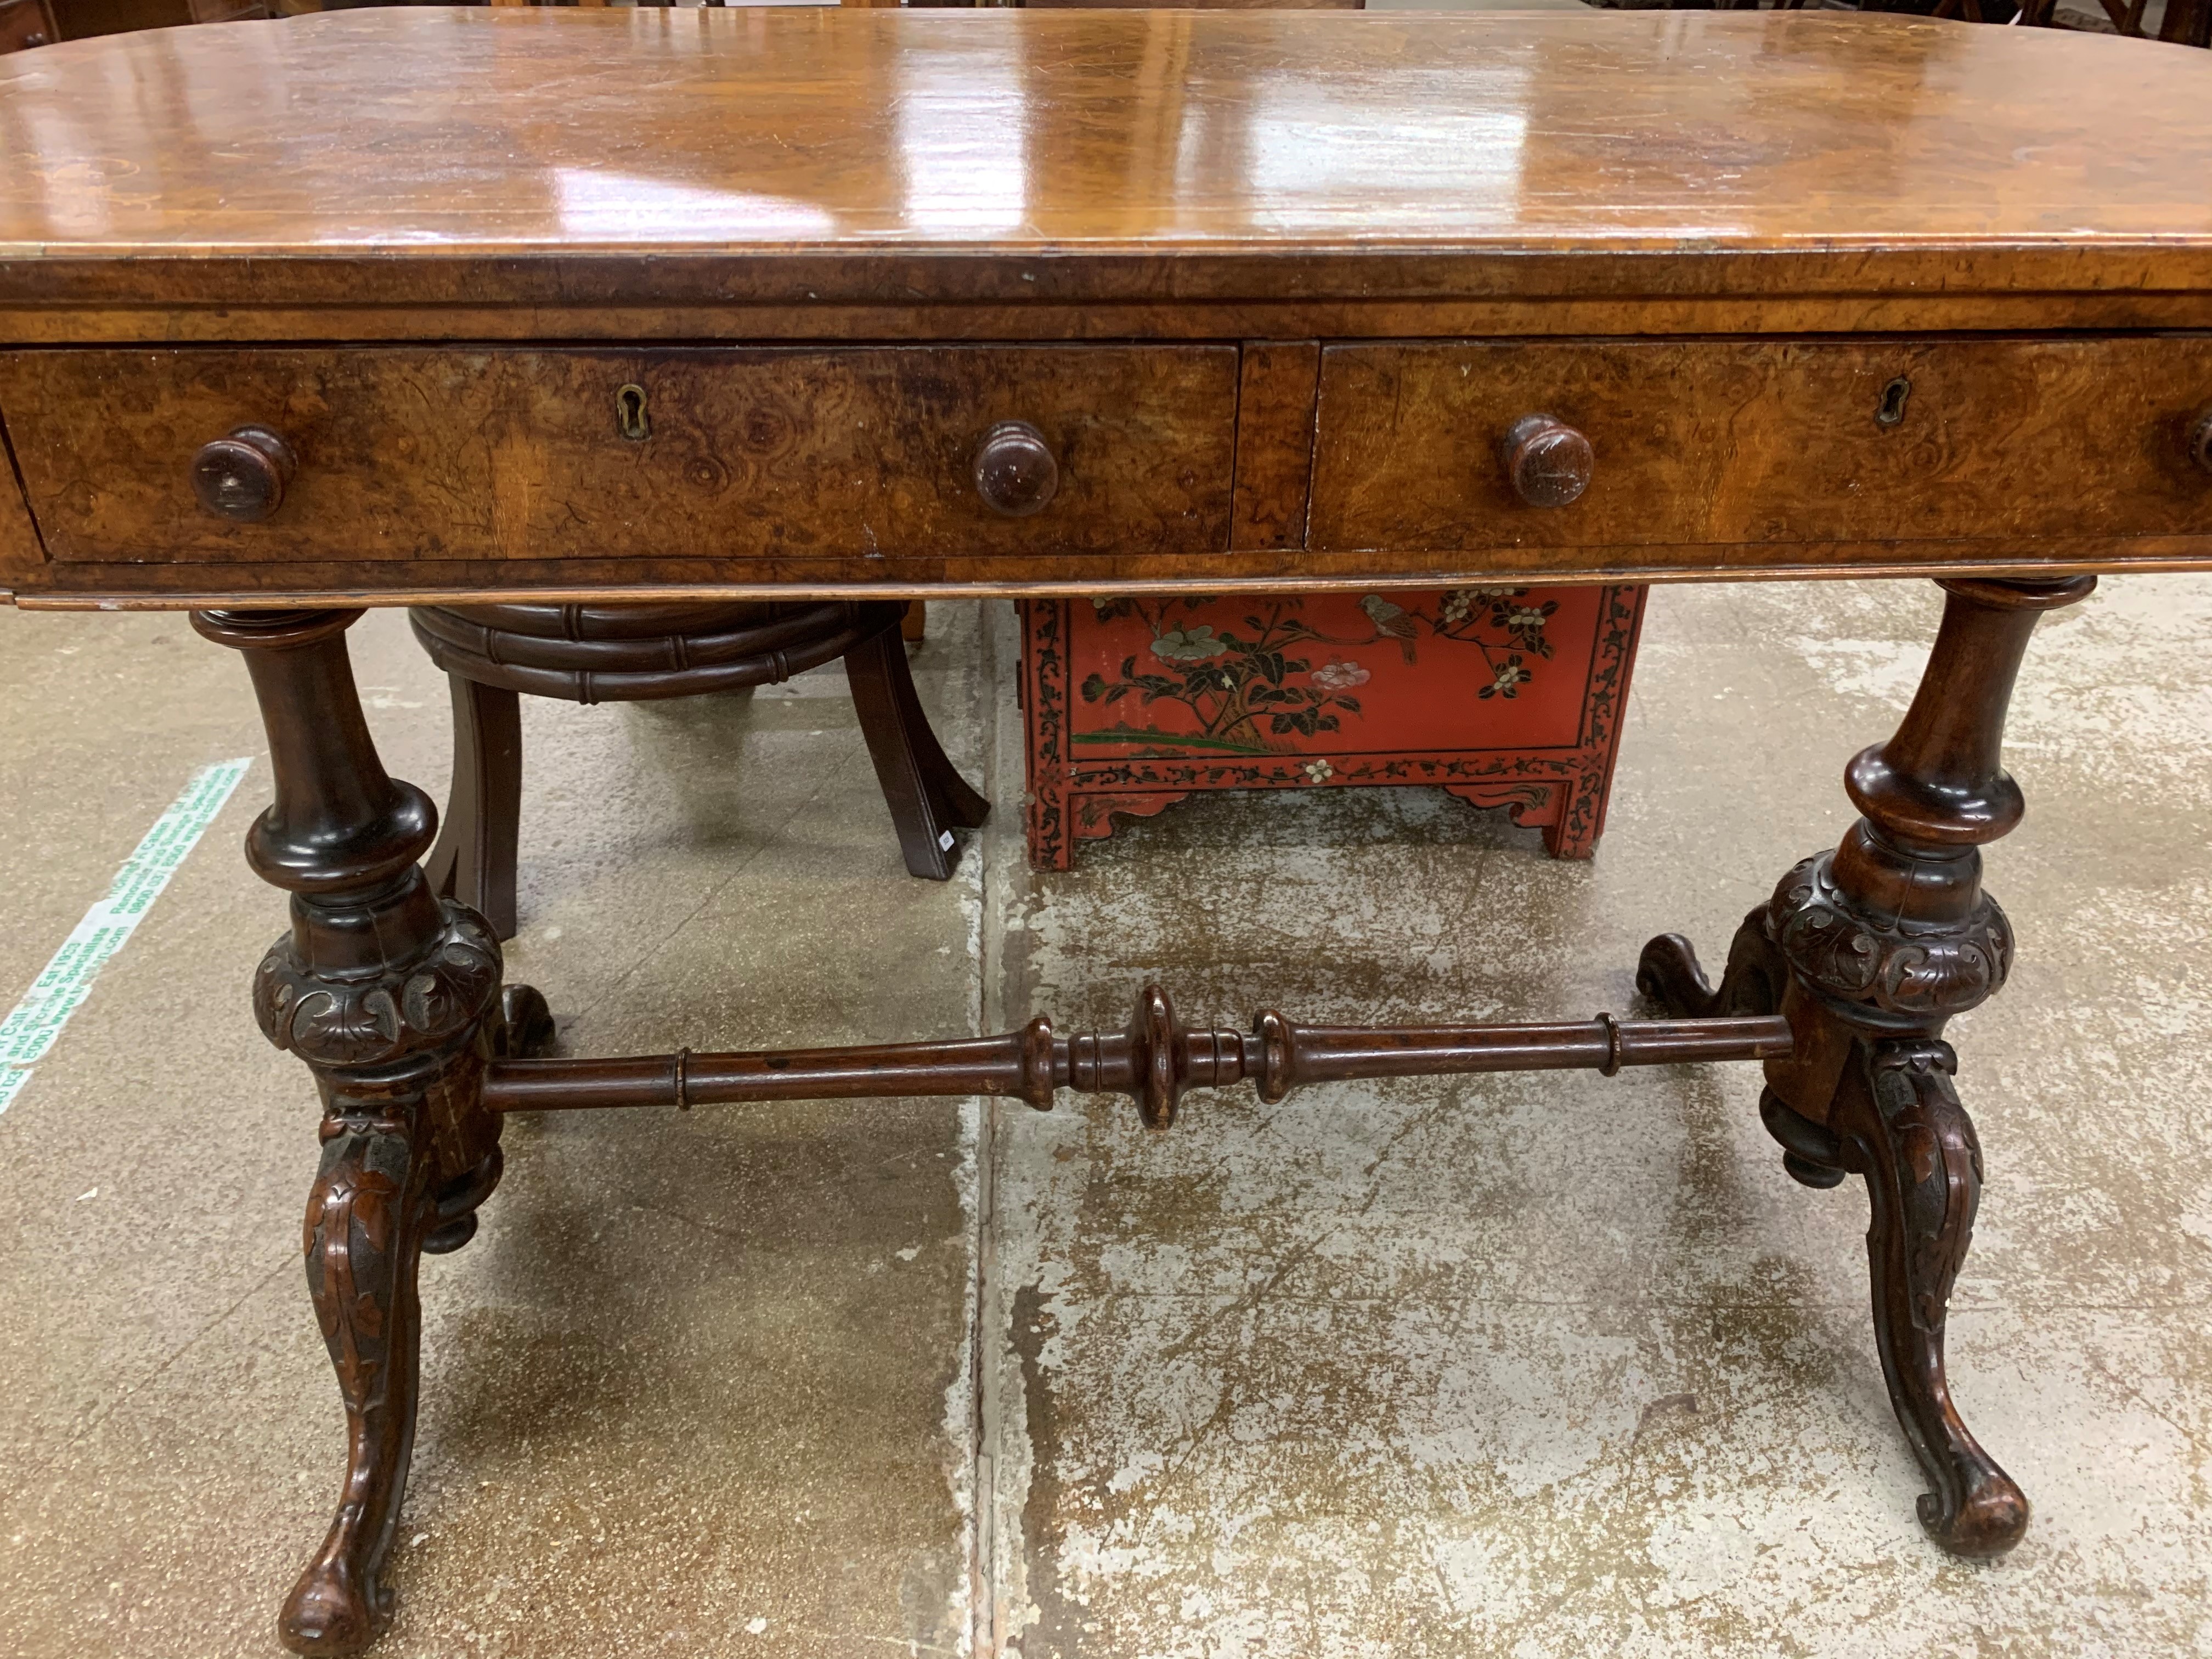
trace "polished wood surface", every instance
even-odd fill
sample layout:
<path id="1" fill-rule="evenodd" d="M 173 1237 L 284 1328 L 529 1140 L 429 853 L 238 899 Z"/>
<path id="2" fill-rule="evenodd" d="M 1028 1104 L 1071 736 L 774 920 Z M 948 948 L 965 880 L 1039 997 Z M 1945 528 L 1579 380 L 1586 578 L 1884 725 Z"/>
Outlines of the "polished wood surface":
<path id="1" fill-rule="evenodd" d="M 1794 1046 L 1790 1022 L 1775 1015 L 1624 1021 L 1605 1012 L 1589 1021 L 1423 1026 L 1298 1026 L 1272 1009 L 1257 1015 L 1252 1032 L 1184 1026 L 1164 989 L 1146 985 L 1129 1024 L 1120 1031 L 1056 1036 L 1048 1016 L 1005 1035 L 859 1048 L 665 1055 L 608 1060 L 524 1059 L 499 1062 L 486 1080 L 483 1100 L 494 1112 L 649 1108 L 896 1096 L 987 1096 L 1018 1098 L 1048 1111 L 1058 1090 L 1130 1095 L 1147 1128 L 1171 1128 L 1186 1091 L 1252 1083 L 1262 1101 L 1277 1103 L 1297 1088 L 1329 1081 L 1589 1068 L 1612 1077 L 1626 1066 L 1785 1058 Z"/>
<path id="2" fill-rule="evenodd" d="M 1867 293 L 1937 280 L 1952 291 L 2205 289 L 2211 263 L 2212 61 L 2113 40 L 1831 13 L 1486 15 L 1144 12 L 450 9 L 407 7 L 134 38 L 29 56 L 1 69 L 0 240 L 0 301 L 249 305 L 880 301 L 1495 295 Z M 1417 258 L 1471 252 L 1639 255 L 1621 264 Z"/>
<path id="3" fill-rule="evenodd" d="M 1297 548 L 1305 541 L 1313 454 L 1315 398 L 1319 366 L 1319 342 L 1247 342 L 1242 353 L 1235 489 L 1231 546 L 1239 549 Z"/>
<path id="4" fill-rule="evenodd" d="M 1846 769 L 1846 789 L 1861 814 L 1837 849 L 1801 861 L 1738 928 L 1721 985 L 1709 983 L 1686 939 L 1663 934 L 1644 949 L 1638 986 L 1656 1005 L 1681 1018 L 1784 1012 L 1798 1038 L 1792 1055 L 1768 1061 L 1760 1113 L 1795 1179 L 1819 1188 L 1863 1176 L 1872 1209 L 1867 1240 L 1877 1345 L 1895 1413 L 1932 1486 L 1917 1504 L 1923 1528 L 1948 1551 L 1971 1558 L 2000 1555 L 2018 1543 L 2031 1519 L 2027 1497 L 1969 1431 L 1947 1388 L 1945 1345 L 1948 1299 L 1967 1254 L 1983 1182 L 1982 1148 L 1954 1083 L 1960 1060 L 1943 1036 L 1948 1022 L 2002 989 L 2014 954 L 2011 922 L 1983 887 L 1980 848 L 2008 834 L 2024 816 L 2023 793 L 2002 767 L 2002 737 L 2015 678 L 2039 615 L 2087 598 L 2095 578 L 2042 583 L 1951 581 L 1942 626 L 1912 704 L 1893 738 L 1861 752 Z"/>
<path id="5" fill-rule="evenodd" d="M 757 559 L 832 557 L 866 567 L 894 557 L 1212 553 L 1227 546 L 1238 368 L 1233 348 L 1178 347 L 574 352 L 530 350 L 26 351 L 0 355 L 0 403 L 49 555 L 58 562 L 381 560 L 419 569 L 435 562 L 706 555 L 735 570 Z M 996 422 L 1028 423 L 1056 459 L 1057 488 L 1027 516 L 994 509 L 973 473 L 976 449 Z M 229 434 L 244 424 L 276 435 L 298 461 L 276 510 L 260 510 L 276 471 L 240 476 L 238 512 L 208 511 L 198 487 L 209 442 L 234 460 L 252 448 Z"/>
<path id="6" fill-rule="evenodd" d="M 2181 50 L 1891 18 L 1794 14 L 1474 15 L 393 9 L 62 46 L 1 69 L 0 256 L 0 410 L 42 546 L 0 545 L 0 583 L 22 603 L 185 605 L 1097 591 L 1435 582 L 2212 566 L 2212 489 L 2187 456 L 2212 392 L 2205 344 L 2142 331 L 2212 323 L 2212 59 Z M 977 485 L 980 446 L 1009 422 L 1036 429 L 1051 494 L 1011 517 Z M 1512 424 L 1540 414 L 1571 429 L 1540 446 L 1588 480 L 1574 502 L 1532 507 Z M 793 352 L 645 349 L 676 338 L 806 342 Z M 246 428 L 273 434 L 299 466 L 255 464 Z M 1082 356 L 1067 341 L 1152 341 Z"/>
<path id="7" fill-rule="evenodd" d="M 418 1257 L 462 1244 L 499 1170 L 499 1112 L 609 1085 L 688 1106 L 690 1055 L 501 1070 L 550 1037 L 544 1000 L 502 979 L 493 931 L 422 878 L 434 813 L 376 760 L 343 644 L 359 604 L 703 602 L 951 592 L 1203 592 L 1911 573 L 1944 575 L 1953 597 L 1919 696 L 1899 734 L 1848 774 L 1862 819 L 1837 850 L 1796 867 L 1740 933 L 1718 988 L 1673 935 L 1646 949 L 1641 984 L 1680 1018 L 1730 1021 L 1717 1052 L 1767 1055 L 1765 1120 L 1799 1180 L 1868 1179 L 1875 1328 L 1893 1405 L 1929 1481 L 1920 1519 L 1946 1549 L 1987 1556 L 2020 1539 L 2028 1500 L 1964 1426 L 1944 1381 L 1943 1329 L 1983 1175 L 1944 1024 L 2002 985 L 2013 935 L 1981 888 L 1979 850 L 2020 816 L 1998 750 L 2006 699 L 2037 613 L 2085 595 L 2097 570 L 2212 565 L 2212 54 L 2027 30 L 1814 13 L 1490 15 L 506 9 L 380 10 L 60 45 L 0 64 L 0 586 L 21 605 L 196 605 L 200 630 L 247 658 L 268 727 L 276 801 L 248 838 L 255 869 L 292 896 L 292 926 L 254 981 L 262 1029 L 315 1072 L 325 1109 L 306 1263 L 349 1421 L 346 1495 L 279 1623 L 299 1652 L 356 1653 L 390 1617 L 383 1568 L 404 1488 L 416 1374 Z M 1307 1037 L 1340 1048 L 1339 1076 L 1461 1069 L 1468 1032 L 1189 1032 L 1154 990 L 1120 1038 L 1021 1034 L 868 1054 L 699 1056 L 702 1097 L 762 1098 L 781 1060 L 848 1092 L 1005 1084 L 1042 1105 L 1054 1085 L 1132 1089 L 1157 1123 L 1194 1082 L 1295 1080 Z M 1629 1029 L 1610 1019 L 1517 1048 L 1518 1063 L 1628 1063 Z"/>
<path id="8" fill-rule="evenodd" d="M 2191 459 L 2190 432 L 2212 399 L 2212 336 L 2091 340 L 1510 343 L 1332 345 L 1322 355 L 1310 545 L 1317 550 L 1399 547 L 1484 550 L 1516 565 L 1541 548 L 1649 547 L 1655 562 L 1709 559 L 1711 550 L 1861 537 L 1896 545 L 1984 538 L 2022 548 L 2066 537 L 2212 537 L 2212 477 Z M 1581 437 L 1548 493 L 1536 495 L 1523 470 L 1532 445 L 1563 431 Z M 1521 422 L 1542 416 L 1552 425 L 1515 439 Z M 1487 452 L 1516 440 L 1500 465 Z"/>
<path id="9" fill-rule="evenodd" d="M 0 454 L 0 595 L 13 584 L 34 579 L 44 562 L 45 556 L 38 531 L 5 454 Z"/>

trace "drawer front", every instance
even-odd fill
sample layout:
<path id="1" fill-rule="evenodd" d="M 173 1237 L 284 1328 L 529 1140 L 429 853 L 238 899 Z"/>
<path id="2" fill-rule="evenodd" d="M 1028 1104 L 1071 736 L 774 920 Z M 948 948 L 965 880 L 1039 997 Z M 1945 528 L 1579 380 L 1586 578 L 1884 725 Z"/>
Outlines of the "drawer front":
<path id="1" fill-rule="evenodd" d="M 1227 547 L 1237 390 L 1235 348 L 988 348 L 617 351 L 430 349 L 21 351 L 0 356 L 0 405 L 49 554 L 58 562 L 209 562 L 601 558 L 908 558 L 982 553 L 1090 554 L 1216 552 Z M 274 432 L 294 461 L 277 506 L 257 522 L 235 522 L 200 504 L 191 475 L 201 447 L 243 427 Z M 1031 516 L 1001 517 L 979 495 L 974 459 L 984 435 L 1003 422 L 1027 422 L 1042 435 L 1057 468 L 1057 489 Z"/>
<path id="2" fill-rule="evenodd" d="M 1489 550 L 1973 540 L 2212 532 L 2212 472 L 2191 457 L 2192 434 L 2212 409 L 2212 339 L 2195 336 L 2070 341 L 1424 343 L 1334 346 L 1322 354 L 1310 541 L 1314 549 Z M 1529 416 L 1550 416 L 1588 439 L 1589 483 L 1571 505 L 1533 505 L 1515 490 L 1504 452 L 1508 432 Z"/>

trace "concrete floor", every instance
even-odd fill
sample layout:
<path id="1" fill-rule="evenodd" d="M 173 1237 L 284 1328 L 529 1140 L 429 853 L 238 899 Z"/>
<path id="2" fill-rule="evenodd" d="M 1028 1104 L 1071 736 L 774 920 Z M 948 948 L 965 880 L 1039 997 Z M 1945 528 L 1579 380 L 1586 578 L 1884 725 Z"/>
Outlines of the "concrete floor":
<path id="1" fill-rule="evenodd" d="M 2027 1542 L 1993 1566 L 1949 1561 L 1912 1521 L 1919 1477 L 1887 1407 L 1865 1305 L 1863 1193 L 1796 1188 L 1756 1121 L 1753 1072 L 1715 1067 L 1312 1090 L 1269 1109 L 1243 1091 L 1193 1097 L 1176 1132 L 1146 1136 L 1126 1106 L 979 1109 L 935 1102 L 519 1120 L 478 1240 L 424 1269 L 426 1395 L 385 1656 L 1047 1656 L 2154 1655 L 2211 1653 L 2212 1194 L 2201 1051 L 2212 1030 L 2212 583 L 2142 576 L 2045 622 L 2021 688 L 2012 753 L 2032 813 L 1990 866 L 2024 943 L 2011 987 L 1954 1029 L 1990 1179 L 1950 1328 L 1956 1396 L 2038 1506 Z M 1191 1018 L 1540 1017 L 1625 1007 L 1642 938 L 1681 927 L 1712 951 L 1784 867 L 1842 832 L 1841 763 L 1903 708 L 1937 609 L 1928 586 L 1840 584 L 1663 590 L 1654 595 L 1608 834 L 1594 865 L 1551 863 L 1533 833 L 1426 793 L 1334 791 L 1194 802 L 1086 850 L 1073 875 L 1024 870 L 1008 619 L 974 605 L 937 605 L 917 672 L 949 747 L 1000 808 L 947 886 L 906 879 L 836 672 L 756 695 L 640 708 L 530 704 L 521 934 L 510 971 L 546 989 L 574 1052 L 959 1034 L 1027 1018 L 1118 1027 L 1137 984 L 1158 975 Z M 0 1124 L 0 1656 L 271 1655 L 271 1617 L 335 1495 L 340 1419 L 295 1255 L 315 1115 L 303 1073 L 253 1030 L 245 986 L 282 913 L 235 853 L 268 783 L 261 760 Z M 174 617 L 0 617 L 0 1007 L 19 995 L 196 767 L 263 749 L 241 670 Z M 355 629 L 356 665 L 392 770 L 442 791 L 443 688 L 390 613 Z"/>

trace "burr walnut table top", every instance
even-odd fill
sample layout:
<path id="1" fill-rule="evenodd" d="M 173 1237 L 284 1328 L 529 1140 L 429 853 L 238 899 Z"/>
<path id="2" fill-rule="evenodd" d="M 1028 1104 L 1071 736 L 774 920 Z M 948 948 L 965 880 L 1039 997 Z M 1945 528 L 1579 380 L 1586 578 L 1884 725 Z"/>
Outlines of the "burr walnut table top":
<path id="1" fill-rule="evenodd" d="M 1832 13 L 1397 14 L 404 8 L 73 42 L 0 64 L 0 405 L 21 492 L 0 493 L 0 586 L 24 603 L 817 591 L 1352 582 L 2212 566 L 2212 473 L 2191 458 L 2212 398 L 2212 57 L 2140 42 Z M 194 458 L 239 426 L 277 431 L 298 469 L 280 510 L 233 524 L 193 501 Z M 975 502 L 969 457 L 996 421 L 1021 421 L 1058 468 L 1058 506 L 1014 520 Z M 1492 458 L 1515 420 L 1540 414 L 1595 461 L 1580 501 L 1516 501 Z"/>
<path id="2" fill-rule="evenodd" d="M 2203 59 L 2154 46 L 1850 15 L 1072 14 L 1022 16 L 799 9 L 593 15 L 505 9 L 378 9 L 67 46 L 0 70 L 0 252 L 8 300 L 195 301 L 936 300 L 1557 293 L 1557 267 L 1375 258 L 1376 253 L 1643 255 L 1634 268 L 1662 292 L 1887 291 L 1927 278 L 1954 289 L 2203 288 L 2212 264 L 2212 79 Z M 335 291 L 299 261 L 358 260 Z M 1745 270 L 1746 256 L 1790 255 L 1790 278 Z M 177 256 L 214 263 L 158 274 L 118 269 Z M 608 258 L 616 264 L 579 295 L 562 276 Z"/>

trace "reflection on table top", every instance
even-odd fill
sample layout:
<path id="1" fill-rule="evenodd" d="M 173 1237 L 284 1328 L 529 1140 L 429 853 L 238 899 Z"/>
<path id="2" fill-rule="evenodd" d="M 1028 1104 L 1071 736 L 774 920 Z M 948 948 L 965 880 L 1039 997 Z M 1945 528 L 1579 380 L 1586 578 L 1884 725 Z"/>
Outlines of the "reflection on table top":
<path id="1" fill-rule="evenodd" d="M 388 9 L 69 43 L 0 64 L 0 262 L 153 254 L 1002 252 L 1310 252 L 1335 249 L 1802 250 L 2028 245 L 2212 250 L 2212 56 L 2142 43 L 1838 13 L 1488 14 Z"/>

